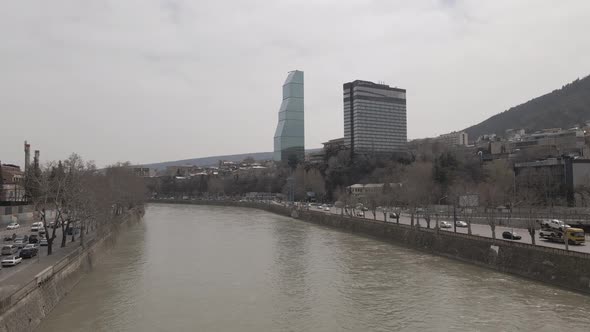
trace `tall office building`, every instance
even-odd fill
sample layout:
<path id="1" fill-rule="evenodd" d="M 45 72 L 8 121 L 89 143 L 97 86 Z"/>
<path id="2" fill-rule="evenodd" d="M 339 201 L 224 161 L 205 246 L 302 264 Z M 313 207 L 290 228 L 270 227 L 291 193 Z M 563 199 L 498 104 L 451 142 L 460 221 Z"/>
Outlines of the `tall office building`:
<path id="1" fill-rule="evenodd" d="M 343 85 L 344 109 L 344 128 L 345 144 L 351 151 L 351 155 L 366 154 L 373 154 L 377 155 L 388 154 L 405 151 L 407 140 L 406 102 L 406 90 L 366 81 L 356 80 Z"/>
<path id="2" fill-rule="evenodd" d="M 304 77 L 302 71 L 295 70 L 290 72 L 283 86 L 283 98 L 279 112 L 279 119 L 274 138 L 274 150 L 273 159 L 276 161 L 287 161 L 294 156 L 299 161 L 304 160 Z"/>

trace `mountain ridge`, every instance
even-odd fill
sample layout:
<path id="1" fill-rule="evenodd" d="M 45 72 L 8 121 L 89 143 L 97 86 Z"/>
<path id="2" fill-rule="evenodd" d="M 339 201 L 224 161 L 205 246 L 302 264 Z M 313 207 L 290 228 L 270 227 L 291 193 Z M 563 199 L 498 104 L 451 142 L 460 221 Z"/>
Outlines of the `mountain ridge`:
<path id="1" fill-rule="evenodd" d="M 477 124 L 464 129 L 468 134 L 471 141 L 475 141 L 480 136 L 486 134 L 494 134 L 502 136 L 507 129 L 524 129 L 528 132 L 532 132 L 547 128 L 569 128 L 585 122 L 590 119 L 590 75 L 581 79 L 577 79 L 565 85 L 561 88 L 535 98 L 497 114 Z"/>
<path id="2" fill-rule="evenodd" d="M 257 152 L 253 153 L 245 153 L 229 155 L 222 155 L 202 157 L 193 158 L 171 161 L 142 164 L 136 166 L 142 166 L 152 168 L 159 170 L 165 169 L 168 166 L 188 165 L 201 166 L 201 167 L 208 166 L 214 166 L 218 165 L 219 160 L 223 160 L 235 162 L 239 162 L 248 157 L 252 157 L 256 160 L 269 160 L 273 158 L 273 152 Z M 316 152 L 321 149 L 307 149 L 305 153 Z"/>

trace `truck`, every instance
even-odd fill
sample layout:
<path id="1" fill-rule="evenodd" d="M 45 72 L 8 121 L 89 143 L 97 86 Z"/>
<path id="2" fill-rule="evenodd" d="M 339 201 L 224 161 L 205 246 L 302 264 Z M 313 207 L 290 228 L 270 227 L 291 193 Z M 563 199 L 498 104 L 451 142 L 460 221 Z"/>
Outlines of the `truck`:
<path id="1" fill-rule="evenodd" d="M 555 219 L 550 219 L 548 220 L 539 220 L 541 228 L 539 235 L 541 239 L 542 238 L 550 241 L 564 243 L 567 238 L 568 244 L 578 245 L 585 242 L 585 238 L 584 229 L 571 227 L 562 221 Z"/>

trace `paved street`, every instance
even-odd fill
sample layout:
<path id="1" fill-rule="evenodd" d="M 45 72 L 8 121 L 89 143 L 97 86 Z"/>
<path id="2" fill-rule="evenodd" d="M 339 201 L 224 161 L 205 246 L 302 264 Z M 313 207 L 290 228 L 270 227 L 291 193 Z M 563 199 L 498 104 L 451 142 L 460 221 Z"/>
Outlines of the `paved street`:
<path id="1" fill-rule="evenodd" d="M 23 259 L 21 263 L 13 267 L 3 267 L 0 271 L 0 299 L 11 294 L 16 290 L 29 282 L 40 272 L 49 266 L 57 262 L 79 246 L 78 234 L 76 237 L 78 242 L 71 244 L 69 242 L 65 248 L 60 248 L 61 240 L 61 229 L 56 229 L 56 238 L 54 241 L 52 256 L 47 256 L 47 247 L 39 247 L 39 254 L 33 258 L 27 259 Z M 8 230 L 4 227 L 0 232 L 0 245 L 12 244 L 12 241 L 3 241 L 4 237 L 15 233 L 18 235 L 30 235 L 36 233 L 30 231 L 30 226 L 32 221 L 24 223 L 20 223 L 20 228 L 16 230 Z M 0 256 L 1 259 L 9 256 Z"/>
<path id="2" fill-rule="evenodd" d="M 531 244 L 531 238 L 527 229 L 500 226 L 496 226 L 496 238 L 503 240 L 501 237 L 502 232 L 509 230 L 512 230 L 522 236 L 522 239 L 515 242 Z M 472 234 L 492 238 L 491 226 L 482 224 L 477 224 L 471 223 Z M 535 235 L 537 245 L 554 248 L 565 249 L 565 244 L 561 243 L 550 242 L 544 239 L 539 238 L 538 229 Z M 569 250 L 581 252 L 590 253 L 590 244 L 577 245 L 569 245 Z M 341 214 L 341 209 L 333 207 L 331 208 L 330 212 L 320 210 L 316 207 L 311 207 L 310 210 L 318 212 L 338 214 Z M 402 224 L 411 225 L 410 217 L 402 214 L 400 218 L 400 223 Z M 457 232 L 466 234 L 468 233 L 467 228 L 463 228 L 457 227 Z M 365 211 L 365 218 L 373 219 L 373 214 L 369 211 Z M 377 211 L 377 220 L 383 221 L 383 213 Z M 422 227 L 426 227 L 426 222 L 424 219 L 420 219 L 420 224 Z M 395 219 L 390 219 L 388 215 L 387 222 L 395 222 Z M 434 218 L 431 222 L 431 227 L 434 228 L 435 224 Z M 453 228 L 440 230 L 447 231 L 454 232 Z M 453 224 L 452 220 L 442 219 L 439 221 L 447 221 Z M 504 240 L 508 241 L 512 240 Z"/>

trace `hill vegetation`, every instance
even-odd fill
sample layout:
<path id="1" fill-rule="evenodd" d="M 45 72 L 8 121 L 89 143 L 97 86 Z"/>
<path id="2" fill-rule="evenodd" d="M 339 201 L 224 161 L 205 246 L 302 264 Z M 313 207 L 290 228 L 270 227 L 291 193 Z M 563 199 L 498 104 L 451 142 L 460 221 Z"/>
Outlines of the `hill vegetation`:
<path id="1" fill-rule="evenodd" d="M 527 132 L 531 132 L 546 128 L 569 128 L 581 124 L 590 119 L 590 75 L 582 79 L 577 79 L 557 90 L 534 99 L 493 116 L 486 120 L 465 130 L 469 135 L 470 139 L 474 140 L 481 135 L 494 133 L 497 135 L 503 135 L 507 129 L 517 129 L 524 128 Z"/>

